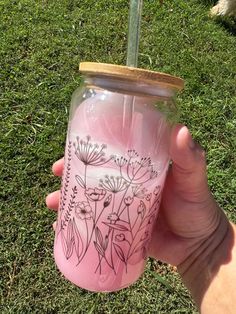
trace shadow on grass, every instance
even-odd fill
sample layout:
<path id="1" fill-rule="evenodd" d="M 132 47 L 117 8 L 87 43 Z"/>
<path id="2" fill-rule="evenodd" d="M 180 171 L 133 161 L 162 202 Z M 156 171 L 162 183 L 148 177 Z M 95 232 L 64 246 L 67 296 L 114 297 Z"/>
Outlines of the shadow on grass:
<path id="1" fill-rule="evenodd" d="M 216 16 L 211 18 L 214 20 L 215 20 L 215 22 L 223 28 L 230 34 L 235 36 L 236 34 L 236 17 L 220 16 Z M 200 0 L 204 5 L 209 6 L 209 10 L 219 1 L 215 0 Z"/>
<path id="2" fill-rule="evenodd" d="M 215 19 L 217 23 L 218 24 L 224 28 L 228 33 L 235 36 L 236 34 L 236 16 L 235 18 L 225 17 L 216 17 Z"/>

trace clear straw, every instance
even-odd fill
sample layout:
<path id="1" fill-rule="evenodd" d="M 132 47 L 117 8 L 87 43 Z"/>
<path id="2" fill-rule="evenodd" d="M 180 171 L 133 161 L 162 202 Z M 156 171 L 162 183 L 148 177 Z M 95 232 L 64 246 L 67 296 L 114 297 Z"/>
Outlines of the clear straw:
<path id="1" fill-rule="evenodd" d="M 139 47 L 140 29 L 142 10 L 143 0 L 130 0 L 129 22 L 128 33 L 128 43 L 127 56 L 127 60 L 126 65 L 132 67 L 137 67 L 138 65 L 138 53 Z"/>
<path id="2" fill-rule="evenodd" d="M 142 10 L 143 0 L 130 0 L 129 22 L 128 33 L 128 39 L 127 60 L 126 65 L 130 67 L 138 67 L 138 57 L 139 45 L 140 29 Z M 132 130 L 134 126 L 135 112 L 135 106 L 136 96 L 126 95 L 124 96 L 123 111 L 123 126 L 122 130 L 123 140 L 127 147 L 131 147 L 129 146 L 132 145 Z"/>

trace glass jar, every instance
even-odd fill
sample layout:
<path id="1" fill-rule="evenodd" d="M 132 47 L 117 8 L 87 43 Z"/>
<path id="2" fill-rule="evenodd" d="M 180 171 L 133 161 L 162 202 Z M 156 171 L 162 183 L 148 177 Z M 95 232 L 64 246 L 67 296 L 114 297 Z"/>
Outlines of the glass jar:
<path id="1" fill-rule="evenodd" d="M 128 286 L 137 280 L 144 270 L 148 247 L 157 215 L 164 183 L 169 163 L 169 145 L 171 129 L 176 113 L 175 98 L 176 92 L 183 87 L 183 81 L 179 78 L 161 73 L 129 67 L 96 63 L 80 63 L 80 70 L 84 75 L 84 84 L 75 91 L 72 97 L 65 152 L 65 162 L 54 247 L 54 255 L 57 266 L 67 279 L 79 286 L 91 291 L 116 291 Z"/>

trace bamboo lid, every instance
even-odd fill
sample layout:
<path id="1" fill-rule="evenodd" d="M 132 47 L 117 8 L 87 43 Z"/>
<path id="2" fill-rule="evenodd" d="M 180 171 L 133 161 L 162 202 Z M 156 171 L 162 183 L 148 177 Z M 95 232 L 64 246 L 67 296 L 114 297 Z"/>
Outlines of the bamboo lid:
<path id="1" fill-rule="evenodd" d="M 131 81 L 144 83 L 158 86 L 163 85 L 179 90 L 183 89 L 184 85 L 184 81 L 181 78 L 169 75 L 164 73 L 147 70 L 139 68 L 130 67 L 118 65 L 101 63 L 91 62 L 81 62 L 79 68 L 80 72 L 90 75 L 109 76 L 109 77 L 125 79 Z"/>

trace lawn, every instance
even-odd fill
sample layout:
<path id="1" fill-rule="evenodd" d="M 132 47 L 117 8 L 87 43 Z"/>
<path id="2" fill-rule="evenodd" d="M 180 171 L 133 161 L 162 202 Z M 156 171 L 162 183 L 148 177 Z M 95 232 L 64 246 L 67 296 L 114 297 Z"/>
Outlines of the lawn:
<path id="1" fill-rule="evenodd" d="M 105 313 L 197 313 L 196 309 L 174 268 L 153 260 L 148 261 L 145 273 L 137 283 L 127 289 L 111 294 L 91 293 L 73 286 L 62 277 L 54 265 L 52 252 L 54 234 L 51 227 L 55 214 L 46 209 L 44 200 L 47 193 L 58 188 L 61 182 L 51 174 L 51 163 L 63 155 L 70 97 L 72 93 L 82 80 L 78 70 L 80 61 L 94 61 L 110 63 L 125 64 L 127 39 L 128 0 L 109 1 L 105 0 L 0 0 L 0 103 L 0 140 L 1 164 L 0 171 L 1 185 L 0 265 L 1 313 Z M 189 0 L 165 1 L 162 7 L 157 0 L 144 0 L 139 67 L 170 73 L 184 78 L 186 86 L 177 99 L 180 113 L 180 121 L 188 125 L 193 135 L 207 151 L 209 184 L 218 202 L 225 210 L 229 218 L 236 222 L 235 206 L 236 200 L 236 55 L 236 21 L 228 18 L 213 20 L 207 15 L 214 1 Z"/>

